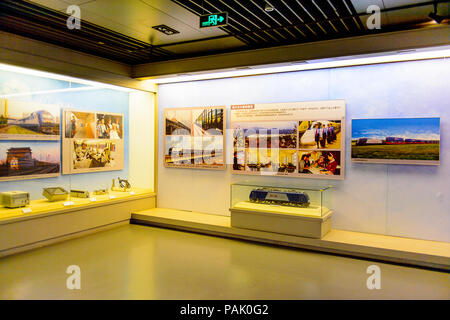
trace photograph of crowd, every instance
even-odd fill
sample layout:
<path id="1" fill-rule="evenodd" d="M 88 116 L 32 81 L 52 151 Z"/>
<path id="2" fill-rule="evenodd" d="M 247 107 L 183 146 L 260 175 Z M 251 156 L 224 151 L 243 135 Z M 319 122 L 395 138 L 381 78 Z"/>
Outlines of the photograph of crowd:
<path id="1" fill-rule="evenodd" d="M 96 121 L 97 139 L 123 139 L 123 116 L 121 115 L 105 114 L 97 113 L 96 117 Z"/>
<path id="2" fill-rule="evenodd" d="M 117 150 L 116 145 L 113 141 L 97 140 L 81 140 L 75 139 L 73 142 L 73 155 L 72 160 L 73 169 L 103 168 L 108 168 L 113 169 L 116 165 L 116 152 Z"/>

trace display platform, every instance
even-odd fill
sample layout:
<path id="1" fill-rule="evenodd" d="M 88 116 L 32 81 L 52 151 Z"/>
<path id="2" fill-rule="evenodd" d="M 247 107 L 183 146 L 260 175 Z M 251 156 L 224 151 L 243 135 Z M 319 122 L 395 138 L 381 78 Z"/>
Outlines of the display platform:
<path id="1" fill-rule="evenodd" d="M 243 201 L 235 204 L 233 208 L 234 209 L 244 210 L 248 211 L 266 213 L 272 213 L 276 210 L 276 213 L 295 216 L 318 217 L 322 217 L 322 210 L 326 212 L 331 211 L 325 207 L 315 206 L 311 206 L 307 208 L 302 208 L 300 214 L 298 208 L 294 207 L 290 207 L 278 205 L 267 205 Z"/>
<path id="2" fill-rule="evenodd" d="M 24 208 L 9 209 L 5 208 L 0 208 L 0 257 L 73 238 L 121 225 L 129 222 L 132 211 L 154 208 L 156 194 L 148 189 L 134 188 L 127 192 L 111 191 L 105 195 L 94 195 L 90 198 L 69 198 L 63 201 L 51 202 L 45 199 L 31 201 L 30 205 Z"/>
<path id="3" fill-rule="evenodd" d="M 249 203 L 244 202 L 243 204 L 251 209 L 244 209 L 236 207 L 230 209 L 231 217 L 231 227 L 264 231 L 289 235 L 316 238 L 321 238 L 327 234 L 331 228 L 331 221 L 332 211 L 328 211 L 324 216 L 320 216 L 320 209 L 318 216 L 311 216 L 295 213 L 296 208 L 282 207 L 271 208 L 266 205 Z M 317 207 L 308 209 L 317 213 Z M 257 210 L 253 210 L 256 206 Z"/>
<path id="4" fill-rule="evenodd" d="M 237 183 L 231 185 L 231 199 L 230 203 L 231 223 L 231 227 L 250 229 L 305 237 L 320 238 L 324 236 L 331 228 L 331 220 L 332 212 L 329 208 L 330 202 L 330 186 L 318 188 L 290 187 L 259 185 L 248 183 Z"/>
<path id="5" fill-rule="evenodd" d="M 450 270 L 450 244 L 445 242 L 430 241 L 348 231 L 333 229 L 321 239 L 295 236 L 262 231 L 231 227 L 230 217 L 179 210 L 159 208 L 140 211 L 133 211 L 131 215 L 131 223 L 161 227 L 225 237 L 249 240 L 259 242 L 331 253 L 398 263 L 446 270 Z"/>

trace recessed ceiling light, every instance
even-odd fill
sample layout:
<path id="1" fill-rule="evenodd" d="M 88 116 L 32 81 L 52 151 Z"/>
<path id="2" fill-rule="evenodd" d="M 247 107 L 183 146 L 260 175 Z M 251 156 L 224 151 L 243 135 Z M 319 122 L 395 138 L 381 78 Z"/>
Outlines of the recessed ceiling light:
<path id="1" fill-rule="evenodd" d="M 264 10 L 267 12 L 271 12 L 275 10 L 274 6 L 267 1 L 266 1 Z"/>
<path id="2" fill-rule="evenodd" d="M 172 35 L 180 33 L 180 32 L 166 25 L 156 25 L 158 26 L 153 26 L 152 28 L 163 33 L 167 35 Z"/>

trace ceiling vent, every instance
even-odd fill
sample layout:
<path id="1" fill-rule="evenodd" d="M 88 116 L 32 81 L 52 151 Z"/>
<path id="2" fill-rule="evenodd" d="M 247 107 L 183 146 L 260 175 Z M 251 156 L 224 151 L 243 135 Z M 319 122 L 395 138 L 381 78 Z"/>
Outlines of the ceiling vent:
<path id="1" fill-rule="evenodd" d="M 156 25 L 158 26 L 153 26 L 152 28 L 161 32 L 167 35 L 172 35 L 180 33 L 180 32 L 166 25 Z"/>

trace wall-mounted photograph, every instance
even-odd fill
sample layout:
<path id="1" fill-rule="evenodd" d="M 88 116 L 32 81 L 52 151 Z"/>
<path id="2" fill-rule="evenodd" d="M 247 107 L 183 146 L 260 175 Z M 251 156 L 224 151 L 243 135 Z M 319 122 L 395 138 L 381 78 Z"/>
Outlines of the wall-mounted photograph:
<path id="1" fill-rule="evenodd" d="M 218 108 L 207 108 L 203 109 L 192 109 L 193 129 L 193 136 L 200 136 L 223 135 L 224 123 L 224 109 Z"/>
<path id="2" fill-rule="evenodd" d="M 75 173 L 80 170 L 84 172 L 95 171 L 96 169 L 117 170 L 121 170 L 123 167 L 123 162 L 120 147 L 118 142 L 113 140 L 103 140 L 99 139 L 95 140 L 89 139 L 85 140 L 81 139 L 74 139 L 73 142 L 72 167 L 72 172 Z"/>
<path id="3" fill-rule="evenodd" d="M 246 148 L 286 148 L 297 149 L 297 122 L 293 121 L 282 121 L 278 122 L 237 122 L 233 123 L 234 139 L 234 147 L 241 147 L 245 145 Z"/>
<path id="4" fill-rule="evenodd" d="M 95 113 L 90 112 L 70 111 L 65 111 L 64 117 L 65 119 L 65 138 L 92 139 L 96 137 L 96 117 Z"/>
<path id="5" fill-rule="evenodd" d="M 49 105 L 33 102 L 29 102 L 6 99 L 0 99 L 0 140 L 60 140 L 60 114 L 59 107 L 54 105 Z"/>
<path id="6" fill-rule="evenodd" d="M 440 118 L 396 118 L 392 119 L 352 119 L 352 149 L 351 156 L 353 162 L 400 164 L 439 165 L 440 157 Z"/>
<path id="7" fill-rule="evenodd" d="M 298 161 L 298 173 L 301 174 L 321 175 L 326 176 L 339 176 L 341 173 L 341 151 L 331 151 L 303 150 L 299 152 Z"/>
<path id="8" fill-rule="evenodd" d="M 25 141 L 23 142 L 0 142 L 0 180 L 15 180 L 37 178 L 42 178 L 58 176 L 60 172 L 60 144 L 56 142 L 47 142 Z"/>
<path id="9" fill-rule="evenodd" d="M 299 148 L 304 149 L 341 149 L 341 120 L 313 120 L 311 121 L 300 121 L 298 130 L 299 134 Z"/>
<path id="10" fill-rule="evenodd" d="M 226 111 L 225 107 L 196 107 L 192 108 L 170 109 L 164 109 L 164 166 L 172 168 L 224 169 L 225 169 L 225 141 Z"/>
<path id="11" fill-rule="evenodd" d="M 169 110 L 165 110 L 165 136 L 172 135 L 191 135 L 192 117 L 191 110 L 184 110 L 186 109 L 181 110 L 179 109 L 173 110 L 167 109 Z"/>
<path id="12" fill-rule="evenodd" d="M 115 114 L 96 113 L 96 129 L 97 133 L 96 137 L 99 139 L 123 139 L 123 115 Z"/>

